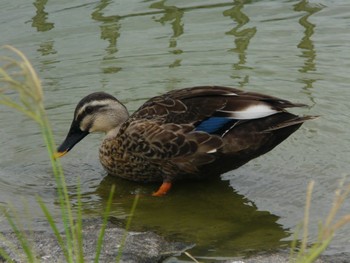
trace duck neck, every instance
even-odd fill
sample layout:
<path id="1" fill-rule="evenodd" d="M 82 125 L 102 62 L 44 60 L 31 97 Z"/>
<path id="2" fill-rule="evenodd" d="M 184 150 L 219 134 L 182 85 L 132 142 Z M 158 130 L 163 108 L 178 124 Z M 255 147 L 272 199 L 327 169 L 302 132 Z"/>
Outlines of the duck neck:
<path id="1" fill-rule="evenodd" d="M 109 120 L 105 122 L 111 124 L 109 127 L 106 127 L 105 131 L 106 137 L 104 138 L 108 139 L 115 138 L 118 134 L 120 129 L 124 123 L 128 120 L 129 116 L 129 114 L 125 106 L 119 103 L 115 103 L 113 110 L 108 115 Z"/>
<path id="2" fill-rule="evenodd" d="M 117 136 L 122 125 L 121 123 L 119 126 L 115 127 L 114 128 L 110 130 L 105 133 L 105 139 L 111 139 L 117 137 Z"/>

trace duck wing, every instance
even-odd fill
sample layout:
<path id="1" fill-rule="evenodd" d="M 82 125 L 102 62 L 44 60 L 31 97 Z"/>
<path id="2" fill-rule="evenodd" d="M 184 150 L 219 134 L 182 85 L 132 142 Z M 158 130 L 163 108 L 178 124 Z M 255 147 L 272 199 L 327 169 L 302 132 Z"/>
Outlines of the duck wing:
<path id="1" fill-rule="evenodd" d="M 245 121 L 263 118 L 278 113 L 285 112 L 285 108 L 296 107 L 302 107 L 307 105 L 294 103 L 275 97 L 253 92 L 246 92 L 235 88 L 216 86 L 204 86 L 202 87 L 196 87 L 171 91 L 160 96 L 155 97 L 146 102 L 142 107 L 131 116 L 132 119 L 145 120 L 156 120 L 162 123 L 170 123 L 192 125 L 194 130 L 222 136 L 231 128 Z"/>
<path id="2" fill-rule="evenodd" d="M 236 168 L 250 160 L 270 150 L 294 132 L 303 122 L 311 117 L 299 117 L 289 113 L 284 109 L 292 107 L 301 107 L 306 105 L 293 103 L 289 101 L 266 95 L 253 92 L 247 92 L 228 87 L 212 86 L 204 86 L 171 91 L 163 95 L 152 98 L 145 103 L 132 115 L 124 126 L 124 131 L 127 135 L 126 140 L 132 141 L 133 154 L 139 159 L 161 168 L 165 178 L 170 181 L 179 174 L 196 173 L 204 167 L 208 168 L 222 166 L 222 172 Z M 228 164 L 224 165 L 220 162 L 226 158 Z"/>

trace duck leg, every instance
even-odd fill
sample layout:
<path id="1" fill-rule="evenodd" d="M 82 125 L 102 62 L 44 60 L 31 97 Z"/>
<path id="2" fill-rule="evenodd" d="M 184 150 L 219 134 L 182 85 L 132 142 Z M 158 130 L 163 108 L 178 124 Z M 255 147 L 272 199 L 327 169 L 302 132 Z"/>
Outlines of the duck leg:
<path id="1" fill-rule="evenodd" d="M 163 182 L 159 189 L 158 190 L 158 191 L 153 193 L 152 196 L 159 196 L 157 197 L 165 195 L 170 189 L 172 185 L 171 182 Z"/>

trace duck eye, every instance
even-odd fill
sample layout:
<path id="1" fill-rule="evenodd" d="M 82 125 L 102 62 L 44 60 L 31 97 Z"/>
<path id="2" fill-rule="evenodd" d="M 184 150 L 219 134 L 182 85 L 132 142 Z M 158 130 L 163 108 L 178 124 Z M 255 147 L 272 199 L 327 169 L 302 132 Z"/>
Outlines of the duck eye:
<path id="1" fill-rule="evenodd" d="M 93 111 L 93 107 L 92 106 L 88 106 L 85 108 L 85 112 L 88 114 L 91 114 Z"/>

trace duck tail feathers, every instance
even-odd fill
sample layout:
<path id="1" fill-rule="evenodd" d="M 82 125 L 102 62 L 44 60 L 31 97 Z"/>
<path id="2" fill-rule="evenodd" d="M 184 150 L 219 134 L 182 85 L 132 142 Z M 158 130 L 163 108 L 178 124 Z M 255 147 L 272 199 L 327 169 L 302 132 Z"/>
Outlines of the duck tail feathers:
<path id="1" fill-rule="evenodd" d="M 269 132 L 281 129 L 292 126 L 296 125 L 300 125 L 306 121 L 309 120 L 315 119 L 319 117 L 320 116 L 298 116 L 294 118 L 280 123 L 274 126 L 264 130 L 261 132 Z"/>

